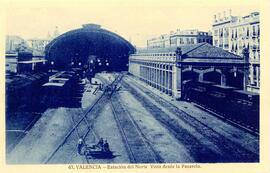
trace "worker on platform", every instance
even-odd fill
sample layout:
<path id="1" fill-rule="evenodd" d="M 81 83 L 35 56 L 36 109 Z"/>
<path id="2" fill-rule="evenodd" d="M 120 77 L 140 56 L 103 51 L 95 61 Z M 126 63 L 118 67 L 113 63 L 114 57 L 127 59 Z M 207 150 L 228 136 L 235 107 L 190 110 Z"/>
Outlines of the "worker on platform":
<path id="1" fill-rule="evenodd" d="M 109 145 L 106 139 L 104 142 L 103 149 L 105 152 L 109 151 Z"/>
<path id="2" fill-rule="evenodd" d="M 77 147 L 79 155 L 80 153 L 81 155 L 81 150 L 83 146 L 84 142 L 82 137 L 80 137 L 78 141 L 78 146 Z"/>
<path id="3" fill-rule="evenodd" d="M 97 145 L 98 147 L 103 148 L 104 143 L 103 138 L 100 138 L 100 139 Z"/>

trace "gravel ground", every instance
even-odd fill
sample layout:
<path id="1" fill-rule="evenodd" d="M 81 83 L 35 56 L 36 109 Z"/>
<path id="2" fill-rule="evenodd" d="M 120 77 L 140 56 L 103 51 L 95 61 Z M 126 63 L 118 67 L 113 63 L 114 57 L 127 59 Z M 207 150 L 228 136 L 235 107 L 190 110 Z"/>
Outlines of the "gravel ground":
<path id="1" fill-rule="evenodd" d="M 190 156 L 188 152 L 185 148 L 185 146 L 180 143 L 171 135 L 169 131 L 160 124 L 144 107 L 139 101 L 131 95 L 128 91 L 125 90 L 121 92 L 120 91 L 121 101 L 140 128 L 147 140 L 159 154 L 165 163 L 186 162 L 192 162 L 192 158 Z"/>
<path id="2" fill-rule="evenodd" d="M 160 122 L 168 124 L 168 128 L 170 128 L 174 131 L 178 131 L 177 133 L 181 133 L 183 138 L 187 140 L 191 140 L 191 147 L 189 142 L 184 144 L 188 147 L 191 153 L 193 153 L 193 157 L 197 157 L 197 159 L 202 161 L 219 162 L 255 162 L 259 160 L 257 149 L 258 147 L 258 137 L 255 136 L 233 126 L 229 125 L 225 122 L 220 121 L 219 119 L 210 115 L 204 114 L 204 116 L 210 116 L 212 121 L 201 121 L 202 110 L 194 109 L 192 104 L 189 105 L 185 102 L 185 109 L 190 110 L 196 110 L 196 112 L 188 112 L 192 115 L 186 115 L 181 109 L 183 106 L 178 106 L 181 112 L 173 110 L 176 108 L 172 109 L 170 105 L 164 106 L 168 102 L 170 102 L 170 100 L 164 103 L 158 102 L 151 97 L 158 97 L 155 95 L 149 96 L 150 90 L 147 91 L 143 88 L 139 88 L 135 87 L 138 84 L 129 78 L 126 80 L 130 86 L 135 88 L 136 92 L 132 94 L 138 95 L 138 94 L 144 97 L 141 100 L 147 108 L 147 100 L 151 100 L 150 107 L 157 107 L 161 109 L 159 110 L 152 109 L 151 111 L 156 112 L 156 118 L 160 120 Z M 235 139 L 237 135 L 242 136 L 242 140 L 240 139 Z M 210 150 L 206 152 L 202 152 L 201 148 L 202 150 L 207 148 Z M 218 128 L 221 127 L 226 128 L 227 131 L 222 131 L 224 130 Z M 207 156 L 203 153 L 209 153 Z M 181 101 L 177 104 L 181 105 Z M 151 91 L 155 90 L 152 87 Z M 180 128 L 184 128 L 183 129 L 179 131 Z M 158 113 L 161 111 L 163 114 Z M 164 94 L 162 97 L 166 97 Z M 171 119 L 169 122 L 168 118 Z M 228 131 L 232 133 L 227 133 Z M 182 138 L 177 138 L 180 140 Z M 230 136 L 233 135 L 233 138 Z M 255 139 L 252 141 L 250 140 Z"/>
<path id="3" fill-rule="evenodd" d="M 65 135 L 72 126 L 68 119 L 68 114 L 73 113 L 71 109 L 64 108 L 52 109 L 47 110 L 35 125 L 13 150 L 10 154 L 7 155 L 7 164 L 19 164 L 42 163 L 46 158 L 48 154 L 52 152 L 55 147 Z"/>
<path id="4" fill-rule="evenodd" d="M 40 117 L 43 114 L 36 112 L 25 112 L 21 110 L 22 111 L 11 113 L 7 113 L 8 118 L 6 118 L 6 147 L 8 154 L 13 149 L 26 134 L 27 132 L 34 124 Z"/>
<path id="5" fill-rule="evenodd" d="M 82 101 L 82 108 L 64 108 L 62 107 L 54 109 L 48 109 L 43 113 L 41 117 L 29 131 L 25 136 L 16 146 L 11 152 L 6 154 L 7 164 L 18 164 L 43 163 L 46 159 L 50 153 L 52 153 L 55 148 L 74 125 L 71 119 L 71 115 L 75 116 L 81 115 L 82 111 L 87 109 L 101 94 L 100 90 L 94 95 L 93 93 L 97 85 L 90 85 L 88 82 L 85 86 L 86 90 L 83 94 Z M 66 161 L 58 161 L 62 163 Z"/>
<path id="6" fill-rule="evenodd" d="M 100 106 L 100 113 L 99 111 L 95 112 L 95 115 L 92 115 L 94 113 L 90 113 L 88 117 L 88 122 L 92 122 L 93 126 L 91 127 L 90 131 L 86 137 L 85 141 L 87 145 L 91 145 L 96 144 L 101 137 L 107 140 L 110 145 L 110 149 L 114 152 L 115 158 L 111 159 L 88 159 L 89 164 L 90 163 L 129 163 L 129 159 L 125 149 L 125 147 L 121 139 L 121 136 L 116 123 L 110 106 L 109 101 L 107 101 L 101 105 L 102 110 Z M 97 74 L 97 78 L 101 78 L 103 80 L 107 80 L 103 82 L 107 82 L 111 83 L 115 78 L 115 76 L 116 75 L 107 73 Z M 72 163 L 86 163 L 84 156 L 82 156 L 76 153 L 74 153 L 71 160 L 69 161 Z M 93 116 L 97 117 L 93 119 Z"/>
<path id="7" fill-rule="evenodd" d="M 259 154 L 259 137 L 252 135 L 221 120 L 187 102 L 177 101 L 166 95 L 146 85 L 132 77 L 124 77 L 124 82 L 119 92 L 120 99 L 122 104 L 134 120 L 147 140 L 162 159 L 163 162 L 169 163 L 176 162 L 180 163 L 187 162 L 193 162 L 222 161 L 226 155 L 225 160 L 235 156 L 235 160 L 245 160 L 243 157 L 250 159 L 252 153 Z M 14 150 L 7 154 L 7 164 L 24 164 L 43 163 L 60 143 L 68 132 L 73 126 L 75 121 L 77 123 L 88 109 L 103 92 L 99 91 L 95 94 L 93 93 L 99 85 L 92 85 L 86 81 L 85 88 L 82 99 L 82 108 L 66 108 L 48 109 L 33 127 L 14 149 Z M 129 163 L 130 161 L 121 136 L 112 112 L 109 100 L 104 99 L 87 117 L 88 123 L 84 122 L 79 127 L 68 139 L 67 145 L 64 145 L 49 163 L 87 163 L 85 157 L 77 153 L 77 144 L 79 136 L 84 135 L 89 127 L 89 123 L 92 124 L 89 132 L 85 139 L 88 145 L 95 144 L 100 137 L 108 140 L 111 149 L 116 157 L 112 159 L 90 159 L 89 163 Z M 115 74 L 101 73 L 92 81 L 103 82 L 111 82 L 115 79 Z M 162 101 L 156 100 L 157 95 L 162 96 L 166 101 L 172 103 L 178 108 L 177 111 Z M 154 97 L 153 93 L 157 94 Z M 234 154 L 239 153 L 239 156 Z"/>
<path id="8" fill-rule="evenodd" d="M 173 99 L 169 96 L 165 94 L 142 82 L 136 82 L 139 80 L 135 78 L 128 76 L 127 80 L 132 83 L 132 81 L 146 88 L 157 95 L 159 95 L 163 98 L 177 107 L 203 123 L 208 126 L 212 128 L 217 132 L 227 138 L 230 139 L 248 150 L 255 153 L 259 153 L 259 136 L 256 136 L 245 131 L 230 124 L 225 122 L 209 113 L 195 106 L 191 103 L 184 101 L 177 101 Z"/>
<path id="9" fill-rule="evenodd" d="M 102 137 L 102 138 L 107 140 L 109 144 L 112 151 L 114 151 L 114 155 L 116 155 L 116 157 L 112 159 L 90 159 L 89 162 L 92 163 L 129 163 L 129 159 L 125 149 L 125 147 L 121 139 L 121 136 L 116 123 L 109 103 L 105 105 L 104 104 L 104 108 L 98 117 L 95 121 L 92 131 L 95 133 L 89 133 L 90 137 L 96 135 L 98 139 L 99 138 Z M 95 144 L 99 141 L 95 137 L 95 140 L 86 140 L 86 143 L 91 144 Z"/>

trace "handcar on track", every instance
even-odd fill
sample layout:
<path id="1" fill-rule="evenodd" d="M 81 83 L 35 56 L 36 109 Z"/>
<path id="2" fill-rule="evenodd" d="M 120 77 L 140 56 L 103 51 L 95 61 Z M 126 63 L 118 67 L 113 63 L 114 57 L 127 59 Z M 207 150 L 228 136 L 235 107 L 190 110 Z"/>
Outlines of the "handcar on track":
<path id="1" fill-rule="evenodd" d="M 116 157 L 112 154 L 114 153 L 110 150 L 108 142 L 105 140 L 104 142 L 102 138 L 101 138 L 98 143 L 90 146 L 86 145 L 82 139 L 81 137 L 79 140 L 78 146 L 78 150 L 79 154 L 84 155 L 88 159 L 110 159 Z"/>

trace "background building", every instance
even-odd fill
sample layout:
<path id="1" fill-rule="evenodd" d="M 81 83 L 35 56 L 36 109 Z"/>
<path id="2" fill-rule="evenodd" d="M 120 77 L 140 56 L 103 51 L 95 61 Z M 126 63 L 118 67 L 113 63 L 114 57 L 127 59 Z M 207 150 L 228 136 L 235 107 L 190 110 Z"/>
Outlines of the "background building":
<path id="1" fill-rule="evenodd" d="M 211 32 L 203 32 L 196 29 L 192 30 L 184 30 L 182 31 L 178 29 L 176 32 L 171 31 L 170 34 L 161 35 L 161 36 L 147 40 L 147 48 L 162 48 L 173 47 L 182 45 L 187 44 L 195 44 L 205 42 L 211 44 L 212 44 L 212 36 Z"/>
<path id="2" fill-rule="evenodd" d="M 213 33 L 213 45 L 222 48 L 238 55 L 242 55 L 243 48 L 247 48 L 249 51 L 249 61 L 250 65 L 249 70 L 248 90 L 254 92 L 259 92 L 260 82 L 260 27 L 259 12 L 253 12 L 246 16 L 238 17 L 240 16 L 232 16 L 230 10 L 227 16 L 225 11 L 222 17 L 220 13 L 214 16 Z"/>
<path id="3" fill-rule="evenodd" d="M 45 46 L 51 41 L 48 39 L 31 39 L 27 40 L 29 47 L 33 50 L 33 54 L 37 56 L 44 56 Z"/>
<path id="4" fill-rule="evenodd" d="M 18 36 L 14 35 L 9 35 L 7 36 L 6 37 L 6 47 L 5 49 L 6 53 L 13 54 L 11 53 L 16 53 L 18 50 L 19 49 L 22 47 L 27 47 L 27 45 L 25 41 L 25 40 Z"/>
<path id="5" fill-rule="evenodd" d="M 58 29 L 58 28 L 56 25 L 54 32 L 53 30 L 53 35 L 49 34 L 51 33 L 49 31 L 48 34 L 47 38 L 43 39 L 38 38 L 28 39 L 27 42 L 29 46 L 33 51 L 33 55 L 36 56 L 44 56 L 45 48 L 48 43 L 49 45 L 49 42 L 60 35 Z"/>

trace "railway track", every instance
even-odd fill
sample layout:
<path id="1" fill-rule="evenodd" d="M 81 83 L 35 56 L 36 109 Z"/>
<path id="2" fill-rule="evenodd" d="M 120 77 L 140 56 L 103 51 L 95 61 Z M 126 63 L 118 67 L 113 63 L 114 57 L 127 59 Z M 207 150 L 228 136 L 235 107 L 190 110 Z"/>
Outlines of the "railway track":
<path id="1" fill-rule="evenodd" d="M 120 98 L 119 98 L 117 93 L 116 93 L 112 95 L 110 102 L 114 117 L 117 123 L 118 129 L 119 129 L 129 157 L 131 163 L 159 163 L 163 162 L 163 160 L 159 155 L 153 148 L 144 135 L 137 124 L 129 113 L 124 107 L 121 103 Z"/>
<path id="2" fill-rule="evenodd" d="M 131 163 L 161 163 L 162 159 L 149 143 L 146 139 L 139 127 L 134 120 L 127 110 L 124 107 L 121 103 L 119 96 L 117 92 L 117 86 L 121 81 L 124 76 L 125 75 L 120 75 L 122 76 L 118 76 L 118 77 L 112 85 L 115 88 L 110 92 L 109 97 L 110 104 L 114 118 L 117 124 L 117 126 L 119 130 L 128 155 Z"/>
<path id="3" fill-rule="evenodd" d="M 81 117 L 76 123 L 73 118 L 72 116 L 71 119 L 73 123 L 74 124 L 72 128 L 65 136 L 53 151 L 48 156 L 44 161 L 45 165 L 46 164 L 50 163 L 57 154 L 61 148 L 62 148 L 65 146 L 71 145 L 73 149 L 70 153 L 74 153 L 75 149 L 74 148 L 74 141 L 76 141 L 75 145 L 75 147 L 80 136 L 83 136 L 83 139 L 85 139 L 87 135 L 88 135 L 90 131 L 93 133 L 92 129 L 91 131 L 93 124 L 93 120 L 97 118 L 98 113 L 101 109 L 99 108 L 102 107 L 107 101 L 108 103 L 108 97 L 112 94 L 107 91 L 104 91 L 101 96 L 95 101 L 93 105 L 91 105 L 88 109 Z M 87 130 L 83 135 L 79 134 L 79 126 L 82 125 L 82 122 L 85 122 L 87 126 Z M 117 82 L 118 82 L 119 77 L 121 77 L 121 73 L 120 75 L 115 78 L 115 80 L 109 85 L 113 85 Z M 74 131 L 77 136 L 76 140 L 72 140 L 70 136 L 74 135 Z M 88 159 L 86 158 L 85 158 L 87 162 L 88 164 Z M 93 135 L 97 137 L 97 134 L 95 134 Z M 70 161 L 73 158 L 69 158 Z M 87 116 L 90 114 L 91 114 L 91 116 Z M 90 119 L 91 121 L 89 122 L 88 120 Z M 72 143 L 73 141 L 73 144 L 70 143 Z"/>
<path id="4" fill-rule="evenodd" d="M 220 119 L 223 121 L 230 123 L 232 125 L 237 127 L 241 129 L 257 136 L 259 135 L 259 129 L 257 129 L 251 126 L 247 125 L 244 123 L 238 120 L 230 119 L 232 118 L 226 118 L 223 114 L 205 106 L 197 102 L 193 102 L 194 106 L 195 106 L 203 110 Z M 188 114 L 188 113 L 183 110 L 179 110 L 179 108 L 175 105 L 171 103 L 166 101 L 165 99 L 158 95 L 154 93 L 150 90 L 147 88 L 145 86 L 144 89 L 149 91 L 146 92 L 152 96 L 152 97 L 157 98 L 157 99 L 162 101 L 164 105 L 165 101 L 166 103 L 166 105 L 174 109 L 174 110 L 178 110 L 183 113 Z M 143 86 L 135 85 L 142 88 Z"/>
<path id="5" fill-rule="evenodd" d="M 174 104 L 170 103 L 165 99 L 152 92 L 151 90 L 140 85 L 135 82 L 129 82 L 135 79 L 131 79 L 127 81 L 126 79 L 122 82 L 124 86 L 130 88 L 130 92 L 154 115 L 157 120 L 161 122 L 176 138 L 187 146 L 187 148 L 192 154 L 195 160 L 199 162 L 205 162 L 204 158 L 200 157 L 200 156 L 208 154 L 209 159 L 206 161 L 210 161 L 210 157 L 214 162 L 225 160 L 235 161 L 236 162 L 242 159 L 242 160 L 251 161 L 255 158 L 255 160 L 258 159 L 258 153 L 255 153 L 244 148 L 238 144 L 233 142 L 222 135 L 204 123 L 175 106 Z M 178 125 L 175 120 L 171 118 L 151 101 L 150 100 L 152 99 L 158 104 L 165 108 L 179 119 L 192 128 L 196 129 L 196 131 L 217 146 L 222 146 L 222 151 L 216 152 L 212 151 L 212 149 L 205 146 L 199 141 L 195 140 L 197 139 L 185 129 Z M 149 96 L 148 97 L 144 96 L 141 92 Z M 245 158 L 241 155 L 245 152 Z"/>

